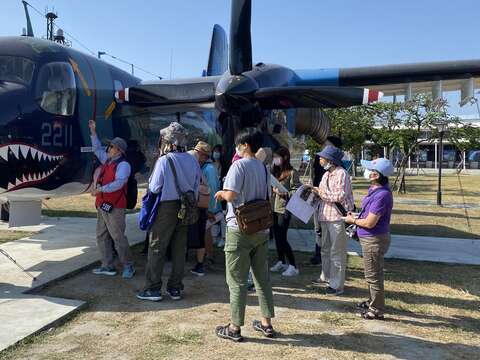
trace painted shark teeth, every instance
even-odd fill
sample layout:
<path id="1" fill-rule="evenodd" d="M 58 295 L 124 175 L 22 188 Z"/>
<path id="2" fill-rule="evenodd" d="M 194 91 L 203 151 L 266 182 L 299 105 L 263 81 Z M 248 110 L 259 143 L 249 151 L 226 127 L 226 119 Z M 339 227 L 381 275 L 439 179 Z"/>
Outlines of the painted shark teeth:
<path id="1" fill-rule="evenodd" d="M 8 146 L 4 146 L 0 148 L 0 156 L 3 160 L 8 161 Z"/>
<path id="2" fill-rule="evenodd" d="M 17 174 L 13 181 L 7 182 L 7 190 L 14 190 L 18 187 L 33 184 L 37 182 L 45 180 L 57 170 L 59 166 L 58 162 L 65 157 L 61 155 L 54 155 L 48 154 L 29 145 L 17 143 L 18 144 L 7 144 L 0 147 L 0 161 L 2 160 L 7 162 L 11 161 L 15 166 L 19 160 L 21 162 L 26 161 L 25 165 L 29 164 L 29 170 L 23 171 Z M 41 164 L 30 167 L 32 160 Z"/>
<path id="3" fill-rule="evenodd" d="M 20 145 L 20 150 L 24 158 L 28 158 L 27 157 L 29 151 L 29 147 L 25 145 Z"/>
<path id="4" fill-rule="evenodd" d="M 51 161 L 53 160 L 57 161 L 63 158 L 63 156 L 51 155 L 43 152 L 28 145 L 18 144 L 10 144 L 0 147 L 0 158 L 8 162 L 8 154 L 10 150 L 17 159 L 19 159 L 20 152 L 25 160 L 30 152 L 32 158 L 38 161 L 47 160 Z"/>

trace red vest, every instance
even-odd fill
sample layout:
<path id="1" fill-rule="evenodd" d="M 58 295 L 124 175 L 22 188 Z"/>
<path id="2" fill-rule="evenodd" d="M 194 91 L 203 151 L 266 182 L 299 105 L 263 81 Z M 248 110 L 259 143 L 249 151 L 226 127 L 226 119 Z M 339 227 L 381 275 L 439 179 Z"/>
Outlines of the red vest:
<path id="1" fill-rule="evenodd" d="M 96 195 L 96 200 L 95 204 L 98 209 L 103 202 L 107 202 L 113 205 L 114 208 L 120 208 L 125 209 L 127 204 L 126 193 L 127 195 L 127 183 L 125 183 L 123 187 L 115 192 L 107 193 L 100 193 Z M 118 161 L 114 161 L 112 162 L 108 162 L 102 165 L 98 180 L 98 184 L 102 186 L 110 183 L 115 180 L 116 170 Z"/>

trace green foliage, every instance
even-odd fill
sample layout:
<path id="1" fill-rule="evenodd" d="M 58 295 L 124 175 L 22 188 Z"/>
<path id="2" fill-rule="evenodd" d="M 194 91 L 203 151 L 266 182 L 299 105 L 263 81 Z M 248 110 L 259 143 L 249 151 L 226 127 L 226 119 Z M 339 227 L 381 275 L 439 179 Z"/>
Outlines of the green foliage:
<path id="1" fill-rule="evenodd" d="M 470 124 L 465 124 L 463 125 L 458 125 L 449 129 L 447 133 L 447 137 L 449 141 L 453 143 L 461 151 L 467 151 L 476 149 L 480 148 L 480 127 L 475 127 Z"/>
<path id="2" fill-rule="evenodd" d="M 364 143 L 371 138 L 372 131 L 374 124 L 375 108 L 371 106 L 359 106 L 355 107 L 334 109 L 328 109 L 325 111 L 331 122 L 331 134 L 339 137 L 343 143 L 343 149 L 351 153 L 357 153 L 361 150 Z"/>

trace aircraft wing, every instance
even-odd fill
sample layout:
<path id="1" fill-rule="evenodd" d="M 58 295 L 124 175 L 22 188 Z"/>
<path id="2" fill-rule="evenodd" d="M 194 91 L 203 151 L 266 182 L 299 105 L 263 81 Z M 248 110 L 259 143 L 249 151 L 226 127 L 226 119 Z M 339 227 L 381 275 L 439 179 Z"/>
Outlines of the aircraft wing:
<path id="1" fill-rule="evenodd" d="M 202 110 L 214 107 L 215 95 L 215 88 L 221 76 L 209 76 L 189 79 L 175 80 L 164 80 L 143 82 L 135 86 L 118 91 L 115 94 L 117 101 L 140 107 L 156 108 L 169 113 Z"/>
<path id="2" fill-rule="evenodd" d="M 362 88 L 344 87 L 316 86 L 294 86 L 292 87 L 278 87 L 264 88 L 256 91 L 255 98 L 259 103 L 263 109 L 277 109 L 300 108 L 326 108 L 347 107 L 371 103 L 378 100 L 382 97 L 382 93 L 372 90 Z"/>
<path id="3" fill-rule="evenodd" d="M 349 68 L 309 70 L 296 70 L 296 85 L 318 85 L 367 87 L 383 92 L 386 96 L 403 95 L 408 99 L 415 93 L 431 92 L 435 98 L 440 97 L 443 91 L 462 90 L 462 103 L 468 102 L 474 95 L 474 89 L 480 87 L 480 60 L 465 60 L 461 61 L 433 62 Z"/>

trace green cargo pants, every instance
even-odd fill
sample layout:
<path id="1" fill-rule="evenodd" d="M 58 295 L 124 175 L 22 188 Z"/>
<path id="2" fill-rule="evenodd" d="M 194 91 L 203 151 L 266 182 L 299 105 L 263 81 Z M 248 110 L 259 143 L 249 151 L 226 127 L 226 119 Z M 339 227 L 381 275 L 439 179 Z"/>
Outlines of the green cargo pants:
<path id="1" fill-rule="evenodd" d="M 174 288 L 181 291 L 183 287 L 182 281 L 184 276 L 184 272 L 188 227 L 179 224 L 178 216 L 178 212 L 180 208 L 180 201 L 167 201 L 161 203 L 158 210 L 158 214 L 150 232 L 148 258 L 146 268 L 146 277 L 144 290 L 161 290 L 162 286 L 162 275 L 164 266 L 166 250 L 171 244 L 172 271 L 169 280 L 167 284 L 167 288 Z"/>
<path id="2" fill-rule="evenodd" d="M 274 318 L 274 308 L 273 297 L 268 264 L 268 238 L 267 234 L 261 233 L 250 235 L 241 234 L 238 230 L 228 228 L 227 231 L 225 247 L 224 247 L 226 263 L 226 280 L 229 288 L 230 298 L 231 322 L 237 326 L 243 326 L 244 322 L 247 297 L 248 277 L 249 269 L 251 268 L 262 316 L 269 318 Z"/>

